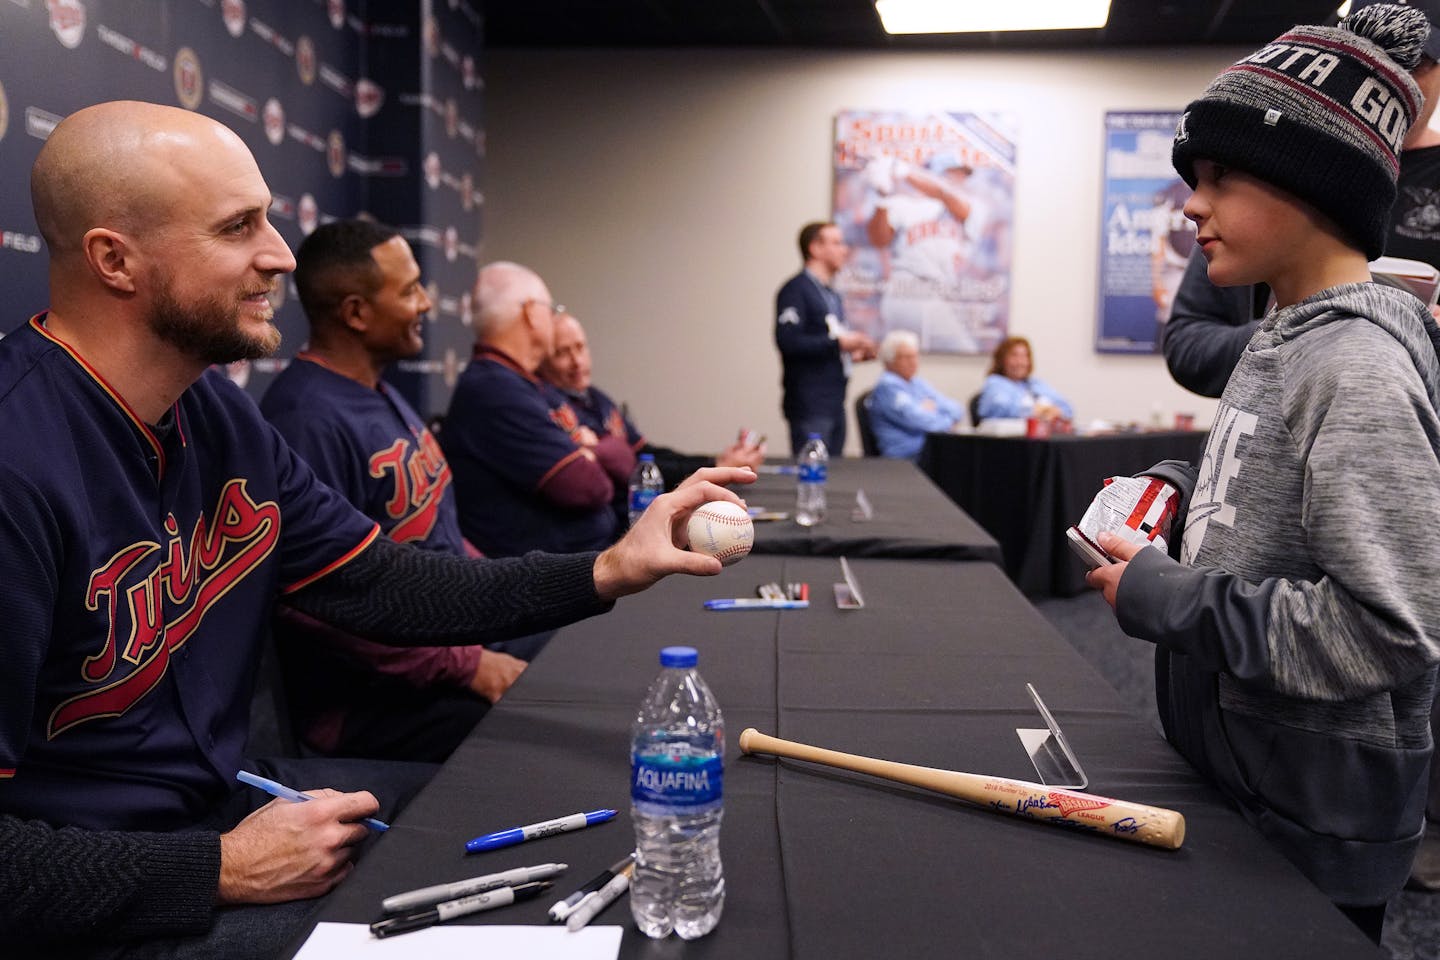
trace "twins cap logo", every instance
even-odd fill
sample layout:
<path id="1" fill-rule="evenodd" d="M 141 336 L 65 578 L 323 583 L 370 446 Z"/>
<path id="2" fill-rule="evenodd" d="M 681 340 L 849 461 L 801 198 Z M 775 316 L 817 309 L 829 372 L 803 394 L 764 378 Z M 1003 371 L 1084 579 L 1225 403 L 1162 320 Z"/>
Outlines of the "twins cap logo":
<path id="1" fill-rule="evenodd" d="M 303 193 L 299 199 L 297 211 L 297 220 L 303 235 L 307 236 L 315 230 L 318 225 L 318 208 L 314 197 L 308 193 Z"/>
<path id="2" fill-rule="evenodd" d="M 278 99 L 272 97 L 266 101 L 262 111 L 263 126 L 267 140 L 273 145 L 278 146 L 283 142 L 285 131 L 285 114 L 282 106 Z"/>
<path id="3" fill-rule="evenodd" d="M 241 37 L 245 31 L 246 21 L 246 8 L 244 0 L 222 0 L 221 9 L 222 17 L 228 33 L 235 38 Z"/>
<path id="4" fill-rule="evenodd" d="M 453 225 L 446 228 L 443 235 L 443 245 L 444 255 L 447 261 L 452 262 L 456 259 L 458 248 L 458 231 Z"/>
<path id="5" fill-rule="evenodd" d="M 203 72 L 200 60 L 193 50 L 187 47 L 182 47 L 176 53 L 173 66 L 173 76 L 178 102 L 187 109 L 196 110 L 199 106 L 203 97 Z"/>
<path id="6" fill-rule="evenodd" d="M 344 0 L 327 0 L 327 12 L 329 20 L 333 28 L 338 30 L 343 28 L 345 21 L 345 5 Z"/>
<path id="7" fill-rule="evenodd" d="M 463 326 L 471 326 L 473 321 L 473 300 L 470 292 L 466 291 L 461 295 L 460 302 L 460 320 Z"/>
<path id="8" fill-rule="evenodd" d="M 442 379 L 447 388 L 453 389 L 457 383 L 460 368 L 459 359 L 454 347 L 446 349 L 443 361 L 442 372 Z"/>
<path id="9" fill-rule="evenodd" d="M 0 141 L 3 141 L 8 126 L 9 114 L 9 109 L 3 83 L 0 83 Z"/>
<path id="10" fill-rule="evenodd" d="M 1190 113 L 1187 111 L 1182 113 L 1179 119 L 1174 136 L 1174 143 L 1179 144 L 1187 142 L 1189 138 L 1187 127 L 1188 120 Z"/>
<path id="11" fill-rule="evenodd" d="M 475 86 L 476 78 L 476 71 L 474 57 L 467 55 L 462 58 L 462 79 L 463 85 L 466 90 L 470 90 Z"/>
<path id="12" fill-rule="evenodd" d="M 251 364 L 249 360 L 240 360 L 225 364 L 222 368 L 224 375 L 233 383 L 242 389 L 246 387 L 249 381 L 251 370 Z"/>
<path id="13" fill-rule="evenodd" d="M 47 0 L 50 27 L 61 44 L 68 49 L 76 49 L 83 39 L 86 22 L 86 7 L 80 0 Z"/>
<path id="14" fill-rule="evenodd" d="M 296 41 L 295 55 L 297 71 L 301 82 L 307 86 L 313 84 L 316 76 L 316 53 L 313 43 L 307 35 L 301 35 Z"/>
<path id="15" fill-rule="evenodd" d="M 345 173 L 346 165 L 346 145 L 342 134 L 337 130 L 332 130 L 328 136 L 326 153 L 328 169 L 333 177 L 339 178 Z"/>
<path id="16" fill-rule="evenodd" d="M 432 189 L 438 188 L 441 180 L 441 162 L 437 152 L 431 151 L 425 158 L 423 162 L 423 172 L 426 183 Z"/>
<path id="17" fill-rule="evenodd" d="M 373 117 L 382 108 L 385 98 L 384 89 L 368 78 L 360 78 L 356 83 L 354 88 L 355 102 L 357 113 L 363 118 Z"/>
<path id="18" fill-rule="evenodd" d="M 438 20 L 432 15 L 426 16 L 423 27 L 423 40 L 424 48 L 428 56 L 433 57 L 437 56 L 440 48 L 440 31 Z"/>

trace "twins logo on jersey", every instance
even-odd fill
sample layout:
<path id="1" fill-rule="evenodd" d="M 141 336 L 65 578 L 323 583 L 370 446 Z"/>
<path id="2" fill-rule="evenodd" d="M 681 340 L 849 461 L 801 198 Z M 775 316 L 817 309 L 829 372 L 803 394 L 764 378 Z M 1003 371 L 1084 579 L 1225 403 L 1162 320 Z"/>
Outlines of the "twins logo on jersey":
<path id="1" fill-rule="evenodd" d="M 608 433 L 614 436 L 624 439 L 628 437 L 628 432 L 623 418 L 618 409 L 612 407 L 605 420 L 605 428 Z"/>
<path id="2" fill-rule="evenodd" d="M 211 515 L 200 515 L 186 545 L 173 513 L 165 518 L 166 544 L 143 540 L 122 548 L 90 576 L 85 601 L 89 611 L 106 610 L 109 627 L 106 642 L 98 653 L 85 659 L 80 669 L 83 680 L 96 688 L 62 702 L 51 714 L 46 735 L 51 739 L 73 726 L 95 718 L 121 716 L 155 687 L 166 671 L 170 656 L 195 633 L 209 609 L 262 563 L 277 545 L 280 531 L 280 509 L 272 500 L 257 504 L 249 497 L 243 478 L 227 482 Z"/>
<path id="3" fill-rule="evenodd" d="M 452 481 L 451 470 L 434 436 L 427 431 L 421 431 L 418 437 L 418 444 L 413 445 L 399 438 L 390 446 L 372 455 L 369 462 L 369 470 L 372 477 L 383 479 L 388 475 L 394 479 L 394 492 L 386 504 L 387 515 L 399 522 L 389 530 L 389 536 L 397 542 L 423 541 L 429 536 L 435 525 L 444 493 Z"/>
<path id="4" fill-rule="evenodd" d="M 581 425 L 578 416 L 570 405 L 565 402 L 549 409 L 549 418 L 568 435 L 573 438 Z"/>

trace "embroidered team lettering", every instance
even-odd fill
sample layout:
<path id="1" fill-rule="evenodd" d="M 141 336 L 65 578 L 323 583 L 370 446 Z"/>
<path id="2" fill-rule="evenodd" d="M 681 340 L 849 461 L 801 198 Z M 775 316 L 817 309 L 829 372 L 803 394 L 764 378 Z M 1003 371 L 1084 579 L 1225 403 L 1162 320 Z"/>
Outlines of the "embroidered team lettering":
<path id="1" fill-rule="evenodd" d="M 578 416 L 570 405 L 562 402 L 560 405 L 550 409 L 549 416 L 552 421 L 569 435 L 573 436 L 580 426 L 580 422 Z"/>
<path id="2" fill-rule="evenodd" d="M 444 492 L 452 482 L 451 470 L 434 436 L 427 431 L 420 431 L 413 445 L 399 438 L 390 446 L 372 455 L 369 462 L 370 475 L 377 479 L 392 478 L 394 491 L 384 506 L 388 516 L 398 521 L 390 530 L 390 537 L 397 542 L 421 541 L 428 537 L 436 524 Z"/>
<path id="3" fill-rule="evenodd" d="M 51 714 L 46 734 L 51 738 L 83 721 L 122 714 L 150 692 L 165 673 L 171 652 L 180 649 L 199 626 L 209 609 L 263 562 L 277 544 L 280 528 L 280 510 L 274 502 L 254 503 L 242 478 L 227 482 L 211 515 L 200 515 L 186 542 L 173 515 L 165 519 L 166 544 L 145 540 L 121 549 L 90 576 L 85 599 L 87 610 L 104 610 L 108 625 L 107 638 L 99 653 L 86 658 L 81 665 L 82 680 L 98 687 L 61 703 Z M 175 611 L 167 622 L 166 609 Z"/>

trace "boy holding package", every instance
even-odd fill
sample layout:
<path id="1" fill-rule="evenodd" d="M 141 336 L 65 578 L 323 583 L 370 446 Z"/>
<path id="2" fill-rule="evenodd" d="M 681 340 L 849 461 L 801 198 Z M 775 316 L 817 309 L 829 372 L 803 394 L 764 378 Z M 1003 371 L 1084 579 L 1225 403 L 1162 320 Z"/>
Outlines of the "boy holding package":
<path id="1" fill-rule="evenodd" d="M 1172 148 L 1175 167 L 1196 192 L 1186 205 L 1213 282 L 1223 286 L 1267 282 L 1278 304 L 1258 328 L 1224 392 L 1197 476 L 1165 464 L 1153 474 L 1192 488 L 1179 541 L 1179 561 L 1114 535 L 1102 535 L 1100 545 L 1121 562 L 1091 572 L 1126 633 L 1155 642 L 1158 703 L 1168 739 L 1374 940 L 1379 940 L 1386 901 L 1403 886 L 1421 836 L 1431 747 L 1429 720 L 1440 650 L 1440 395 L 1440 330 L 1422 304 L 1407 293 L 1371 282 L 1366 261 L 1380 255 L 1398 167 L 1396 152 L 1422 102 L 1411 76 L 1430 28 L 1424 14 L 1406 7 L 1379 5 L 1359 10 L 1336 28 L 1298 27 L 1223 72 L 1181 118 Z"/>

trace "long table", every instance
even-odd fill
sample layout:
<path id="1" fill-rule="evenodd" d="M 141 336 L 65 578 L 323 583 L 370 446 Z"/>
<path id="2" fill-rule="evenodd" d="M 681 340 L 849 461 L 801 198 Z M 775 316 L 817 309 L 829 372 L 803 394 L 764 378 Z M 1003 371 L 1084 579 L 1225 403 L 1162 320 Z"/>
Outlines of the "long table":
<path id="1" fill-rule="evenodd" d="M 1161 431 L 1035 439 L 964 434 L 928 433 L 919 461 L 919 466 L 957 505 L 1000 542 L 1005 570 L 1025 594 L 1067 596 L 1083 592 L 1085 568 L 1069 549 L 1063 531 L 1078 522 L 1106 477 L 1136 473 L 1164 459 L 1198 460 L 1205 435 L 1204 431 Z"/>
<path id="2" fill-rule="evenodd" d="M 989 533 L 954 505 L 938 487 L 909 461 L 874 458 L 837 458 L 830 461 L 827 488 L 827 517 L 821 524 L 807 528 L 794 523 L 795 481 L 793 474 L 762 473 L 754 484 L 737 490 L 750 504 L 792 515 L 785 520 L 757 522 L 753 552 L 762 554 L 947 559 L 1002 563 L 1001 547 Z M 861 521 L 852 517 L 860 490 L 873 509 L 871 519 Z"/>
<path id="3" fill-rule="evenodd" d="M 868 606 L 843 612 L 824 600 L 839 565 L 833 558 L 754 556 L 712 579 L 673 578 L 598 618 L 563 629 L 320 911 L 324 921 L 368 922 L 384 896 L 416 887 L 552 859 L 572 864 L 556 891 L 568 891 L 632 847 L 627 797 L 629 727 L 663 645 L 685 643 L 700 649 L 700 668 L 723 707 L 727 726 L 723 855 L 728 890 L 724 916 L 716 931 L 699 941 L 650 943 L 632 927 L 624 899 L 595 922 L 624 925 L 621 957 L 805 958 L 1066 956 L 1074 958 L 1375 957 L 1375 948 L 1143 723 L 1129 715 L 1112 692 L 991 564 L 867 559 L 851 561 Z M 1091 792 L 1179 809 L 1189 822 L 1185 846 L 1174 853 L 1003 816 L 916 789 L 805 763 L 739 756 L 735 740 L 748 725 L 786 738 L 909 763 L 1035 779 L 1013 728 L 1042 725 L 1023 688 L 1034 682 L 1088 770 Z M 612 823 L 474 857 L 463 854 L 463 841 L 482 832 L 606 805 L 623 810 Z M 702 612 L 704 598 L 745 595 L 767 580 L 808 580 L 816 601 L 808 611 Z M 548 898 L 470 917 L 463 923 L 544 924 Z"/>

